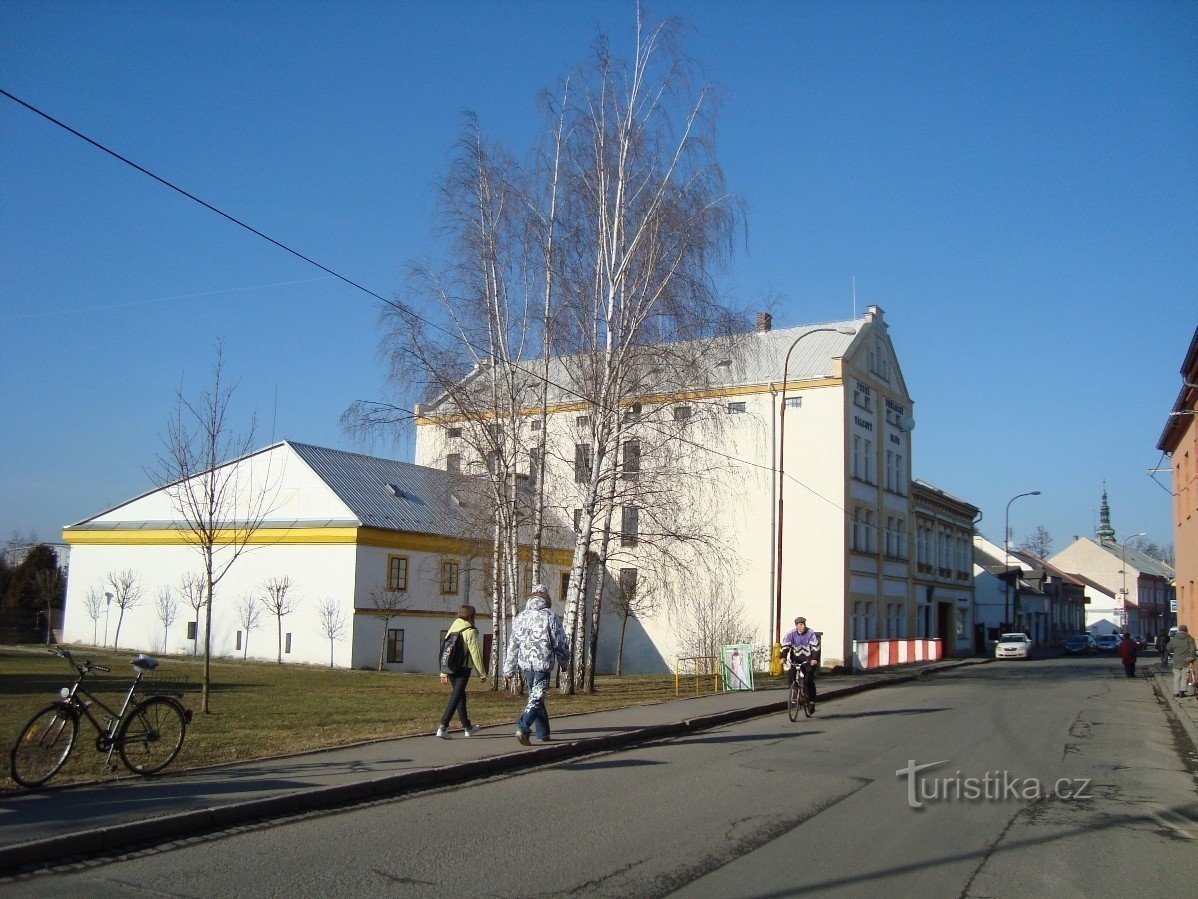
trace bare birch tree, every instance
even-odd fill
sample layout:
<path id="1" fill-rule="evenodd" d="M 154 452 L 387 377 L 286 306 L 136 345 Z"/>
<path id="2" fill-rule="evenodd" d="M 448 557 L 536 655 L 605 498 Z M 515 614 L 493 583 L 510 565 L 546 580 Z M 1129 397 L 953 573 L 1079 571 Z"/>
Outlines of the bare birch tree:
<path id="1" fill-rule="evenodd" d="M 139 576 L 131 569 L 109 571 L 106 577 L 106 584 L 112 589 L 113 601 L 120 610 L 113 643 L 114 648 L 119 647 L 119 635 L 125 612 L 129 609 L 140 605 L 143 597 L 143 588 L 137 581 Z"/>
<path id="2" fill-rule="evenodd" d="M 159 588 L 155 601 L 155 608 L 158 619 L 163 627 L 162 652 L 166 653 L 169 643 L 169 632 L 170 628 L 177 618 L 178 612 L 178 603 L 177 598 L 168 584 Z"/>
<path id="3" fill-rule="evenodd" d="M 344 636 L 347 625 L 345 612 L 338 601 L 330 597 L 326 597 L 320 601 L 317 610 L 319 631 L 330 643 L 330 668 L 334 667 L 335 641 Z"/>
<path id="4" fill-rule="evenodd" d="M 206 597 L 204 581 L 200 575 L 192 573 L 185 573 L 180 579 L 179 591 L 185 604 L 193 610 L 193 619 L 195 630 L 195 639 L 193 639 L 193 657 L 198 654 L 199 638 L 200 612 L 204 607 Z"/>
<path id="5" fill-rule="evenodd" d="M 98 631 L 98 619 L 105 609 L 105 598 L 102 589 L 89 586 L 84 599 L 84 610 L 93 622 L 93 645 L 97 645 Z"/>
<path id="6" fill-rule="evenodd" d="M 159 456 L 156 477 L 180 517 L 180 536 L 201 556 L 204 585 L 204 667 L 202 689 L 202 712 L 210 713 L 212 606 L 217 585 L 247 548 L 271 510 L 277 490 L 269 472 L 259 472 L 252 464 L 235 462 L 251 453 L 255 428 L 253 416 L 245 432 L 238 434 L 229 429 L 230 402 L 237 386 L 224 381 L 222 345 L 217 342 L 211 384 L 194 402 L 185 397 L 181 387 L 176 393 L 176 406 L 164 437 L 164 452 Z"/>
<path id="7" fill-rule="evenodd" d="M 1052 536 L 1042 525 L 1038 525 L 1034 531 L 1016 548 L 1020 551 L 1025 551 L 1041 559 L 1047 559 L 1051 554 L 1054 542 Z"/>
<path id="8" fill-rule="evenodd" d="M 300 597 L 293 593 L 294 584 L 289 576 L 267 578 L 262 587 L 263 593 L 262 603 L 266 610 L 276 618 L 277 628 L 277 663 L 282 664 L 283 644 L 282 618 L 298 609 L 301 601 Z"/>
<path id="9" fill-rule="evenodd" d="M 236 605 L 237 621 L 244 631 L 243 652 L 243 660 L 248 657 L 248 646 L 252 630 L 260 626 L 261 615 L 263 608 L 260 604 L 258 598 L 252 593 L 242 594 Z"/>
<path id="10" fill-rule="evenodd" d="M 369 599 L 374 612 L 374 617 L 378 618 L 382 625 L 379 660 L 377 670 L 383 672 L 390 621 L 411 605 L 410 595 L 405 591 L 392 590 L 383 585 L 378 585 L 369 594 Z"/>

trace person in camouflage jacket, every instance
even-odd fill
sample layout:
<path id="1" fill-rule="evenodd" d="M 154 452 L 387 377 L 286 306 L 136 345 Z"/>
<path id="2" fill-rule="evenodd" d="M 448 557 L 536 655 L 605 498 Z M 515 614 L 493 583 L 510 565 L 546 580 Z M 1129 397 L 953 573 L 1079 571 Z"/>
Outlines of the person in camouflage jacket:
<path id="1" fill-rule="evenodd" d="M 519 669 L 528 687 L 528 702 L 516 725 L 515 739 L 523 745 L 530 745 L 529 734 L 535 728 L 538 739 L 543 742 L 550 740 L 550 725 L 544 697 L 549 685 L 553 660 L 563 669 L 568 667 L 570 660 L 569 642 L 560 618 L 549 607 L 550 598 L 547 588 L 541 584 L 536 584 L 524 609 L 514 619 L 505 655 L 503 672 L 506 677 L 512 677 Z"/>

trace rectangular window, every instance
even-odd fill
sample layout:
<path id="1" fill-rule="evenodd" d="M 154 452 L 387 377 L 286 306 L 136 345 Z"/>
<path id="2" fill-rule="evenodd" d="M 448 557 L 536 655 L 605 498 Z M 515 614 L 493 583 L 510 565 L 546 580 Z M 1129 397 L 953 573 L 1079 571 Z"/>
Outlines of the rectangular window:
<path id="1" fill-rule="evenodd" d="M 854 404 L 867 411 L 873 411 L 872 389 L 867 385 L 856 380 L 854 392 Z"/>
<path id="2" fill-rule="evenodd" d="M 462 434 L 462 429 L 459 427 L 451 427 L 447 429 L 447 436 L 450 438 L 460 438 Z"/>
<path id="3" fill-rule="evenodd" d="M 561 573 L 560 578 L 560 599 L 564 602 L 568 595 L 570 582 L 571 572 L 567 570 Z"/>
<path id="4" fill-rule="evenodd" d="M 578 416 L 575 422 L 576 426 L 580 428 L 589 427 L 591 423 L 591 416 Z"/>
<path id="5" fill-rule="evenodd" d="M 673 417 L 675 421 L 686 421 L 692 416 L 692 408 L 688 405 L 678 405 L 673 408 Z"/>
<path id="6" fill-rule="evenodd" d="M 746 402 L 742 401 L 736 402 L 729 402 L 727 406 L 727 410 L 729 414 L 741 414 L 746 413 L 747 409 Z"/>
<path id="7" fill-rule="evenodd" d="M 628 547 L 636 546 L 638 541 L 639 523 L 639 508 L 632 505 L 624 505 L 622 509 L 621 532 L 621 546 Z"/>
<path id="8" fill-rule="evenodd" d="M 641 448 L 639 440 L 628 440 L 623 443 L 623 454 L 622 477 L 627 480 L 635 480 L 640 472 Z"/>
<path id="9" fill-rule="evenodd" d="M 593 452 L 592 445 L 588 443 L 576 444 L 575 450 L 575 482 L 584 484 L 589 482 L 593 460 Z"/>
<path id="10" fill-rule="evenodd" d="M 453 473 L 460 473 L 461 469 L 461 454 L 455 453 L 446 455 L 446 471 Z"/>
<path id="11" fill-rule="evenodd" d="M 540 468 L 540 455 L 539 451 L 534 449 L 529 451 L 529 472 L 528 483 L 530 487 L 535 487 L 539 476 Z"/>
<path id="12" fill-rule="evenodd" d="M 581 533 L 582 528 L 581 524 L 583 509 L 573 509 L 573 515 L 574 527 L 575 533 Z"/>
<path id="13" fill-rule="evenodd" d="M 796 397 L 787 397 L 785 403 L 785 408 L 791 409 L 794 408 L 801 408 L 802 404 L 802 396 Z"/>
<path id="14" fill-rule="evenodd" d="M 531 430 L 534 432 L 540 432 L 542 425 L 541 419 L 534 419 L 531 424 Z"/>
<path id="15" fill-rule="evenodd" d="M 635 420 L 639 419 L 642 413 L 642 403 L 634 403 L 627 407 L 624 414 L 626 420 Z"/>
<path id="16" fill-rule="evenodd" d="M 387 633 L 386 650 L 386 663 L 403 663 L 404 638 L 404 629 L 388 629 Z"/>
<path id="17" fill-rule="evenodd" d="M 635 600 L 637 590 L 638 576 L 638 570 L 635 568 L 621 568 L 619 575 L 619 587 L 626 606 L 632 604 Z"/>
<path id="18" fill-rule="evenodd" d="M 186 639 L 193 641 L 197 639 L 197 621 L 189 621 L 187 624 L 187 634 Z"/>
<path id="19" fill-rule="evenodd" d="M 406 591 L 408 582 L 408 558 L 404 556 L 389 556 L 388 565 L 387 589 L 391 591 Z"/>
<path id="20" fill-rule="evenodd" d="M 288 631 L 285 635 L 285 644 L 284 653 L 289 655 L 292 651 L 292 633 Z"/>
<path id="21" fill-rule="evenodd" d="M 239 651 L 242 647 L 242 631 L 238 630 L 236 633 L 236 638 L 235 649 Z"/>
<path id="22" fill-rule="evenodd" d="M 440 586 L 442 595 L 458 595 L 459 589 L 460 563 L 455 560 L 445 560 L 441 561 Z"/>

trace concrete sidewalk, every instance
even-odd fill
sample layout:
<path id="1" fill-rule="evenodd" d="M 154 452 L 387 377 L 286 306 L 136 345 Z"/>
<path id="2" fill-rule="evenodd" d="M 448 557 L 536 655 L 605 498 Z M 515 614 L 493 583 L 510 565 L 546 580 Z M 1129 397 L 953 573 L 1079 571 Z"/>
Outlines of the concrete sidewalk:
<path id="1" fill-rule="evenodd" d="M 516 742 L 512 723 L 484 728 L 471 739 L 456 730 L 450 742 L 423 735 L 372 742 L 322 751 L 143 778 L 132 778 L 0 795 L 0 875 L 152 843 L 168 842 L 236 825 L 459 783 L 784 711 L 785 692 L 777 688 L 755 692 L 724 693 L 554 719 L 553 742 L 523 747 Z M 896 669 L 821 679 L 820 702 L 878 687 L 910 681 L 925 674 L 986 660 L 968 659 L 914 665 Z"/>
<path id="2" fill-rule="evenodd" d="M 1198 748 L 1198 696 L 1192 693 L 1180 698 L 1173 695 L 1173 674 L 1172 669 L 1161 670 L 1157 665 L 1148 664 L 1140 669 L 1140 676 L 1151 675 L 1161 695 L 1176 716 L 1183 729 L 1186 731 L 1194 745 Z"/>

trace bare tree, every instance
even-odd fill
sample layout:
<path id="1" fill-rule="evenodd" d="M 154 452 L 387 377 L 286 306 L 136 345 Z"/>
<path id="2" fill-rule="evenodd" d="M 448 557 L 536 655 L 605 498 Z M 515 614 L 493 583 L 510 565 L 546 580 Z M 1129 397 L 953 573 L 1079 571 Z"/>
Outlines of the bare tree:
<path id="1" fill-rule="evenodd" d="M 64 585 L 61 569 L 42 569 L 35 572 L 34 577 L 34 592 L 39 602 L 45 608 L 46 626 L 46 645 L 52 644 L 53 632 L 53 611 L 56 606 L 61 607 Z"/>
<path id="2" fill-rule="evenodd" d="M 1175 567 L 1176 558 L 1173 544 L 1159 545 L 1148 537 L 1138 537 L 1129 541 L 1127 545 L 1158 561 L 1162 562 L 1171 567 Z"/>
<path id="3" fill-rule="evenodd" d="M 159 456 L 156 477 L 180 517 L 182 538 L 200 554 L 203 566 L 205 600 L 204 667 L 202 693 L 202 712 L 210 713 L 212 604 L 217 585 L 245 550 L 271 510 L 276 490 L 270 474 L 244 459 L 252 450 L 255 426 L 253 418 L 244 434 L 233 434 L 227 422 L 235 386 L 223 380 L 222 346 L 217 342 L 211 386 L 194 403 L 185 397 L 181 388 L 176 393 L 176 406 L 164 437 L 164 453 Z"/>
<path id="4" fill-rule="evenodd" d="M 143 597 L 143 589 L 137 582 L 137 574 L 131 569 L 111 571 L 106 575 L 106 583 L 112 588 L 113 600 L 120 610 L 116 630 L 114 636 L 114 648 L 119 647 L 119 635 L 125 612 L 129 609 L 140 605 Z"/>
<path id="5" fill-rule="evenodd" d="M 409 607 L 411 602 L 409 594 L 405 591 L 390 590 L 381 585 L 375 587 L 368 595 L 375 614 L 382 621 L 382 631 L 378 667 L 377 671 L 383 671 L 388 633 L 390 621 Z"/>
<path id="6" fill-rule="evenodd" d="M 1052 551 L 1054 541 L 1048 530 L 1039 524 L 1034 531 L 1016 548 L 1020 551 L 1027 552 L 1041 559 L 1047 559 Z"/>
<path id="7" fill-rule="evenodd" d="M 334 667 L 334 661 L 335 641 L 344 636 L 347 626 L 345 612 L 338 601 L 330 597 L 326 597 L 320 601 L 317 610 L 320 634 L 330 641 L 330 668 Z"/>
<path id="8" fill-rule="evenodd" d="M 102 590 L 94 587 L 89 587 L 84 600 L 84 609 L 93 623 L 93 645 L 97 644 L 98 632 L 98 619 L 105 609 L 105 598 Z"/>
<path id="9" fill-rule="evenodd" d="M 206 598 L 204 580 L 200 575 L 193 573 L 185 573 L 180 580 L 179 590 L 186 605 L 192 609 L 194 614 L 193 620 L 196 631 L 193 641 L 193 657 L 198 654 L 199 638 L 199 626 L 200 612 L 204 607 Z"/>
<path id="10" fill-rule="evenodd" d="M 251 632 L 260 625 L 262 607 L 254 594 L 246 593 L 236 603 L 237 620 L 245 632 L 243 647 L 243 659 L 248 658 L 248 646 Z"/>
<path id="11" fill-rule="evenodd" d="M 159 588 L 156 598 L 155 605 L 158 618 L 163 627 L 162 652 L 166 652 L 169 645 L 169 632 L 170 628 L 177 618 L 178 612 L 178 604 L 177 599 L 169 585 L 164 585 Z"/>
<path id="12" fill-rule="evenodd" d="M 262 602 L 267 611 L 276 618 L 277 626 L 277 663 L 281 664 L 283 640 L 282 635 L 282 618 L 296 610 L 299 606 L 301 601 L 300 597 L 291 592 L 295 585 L 289 576 L 267 578 L 263 585 L 263 595 Z"/>
<path id="13" fill-rule="evenodd" d="M 622 677 L 622 660 L 626 630 L 629 619 L 644 618 L 654 615 L 658 609 L 655 588 L 648 586 L 642 587 L 639 583 L 639 569 L 629 568 L 630 576 L 623 573 L 623 569 L 617 572 L 617 588 L 610 604 L 620 620 L 620 628 L 617 646 L 616 669 L 616 677 Z"/>

